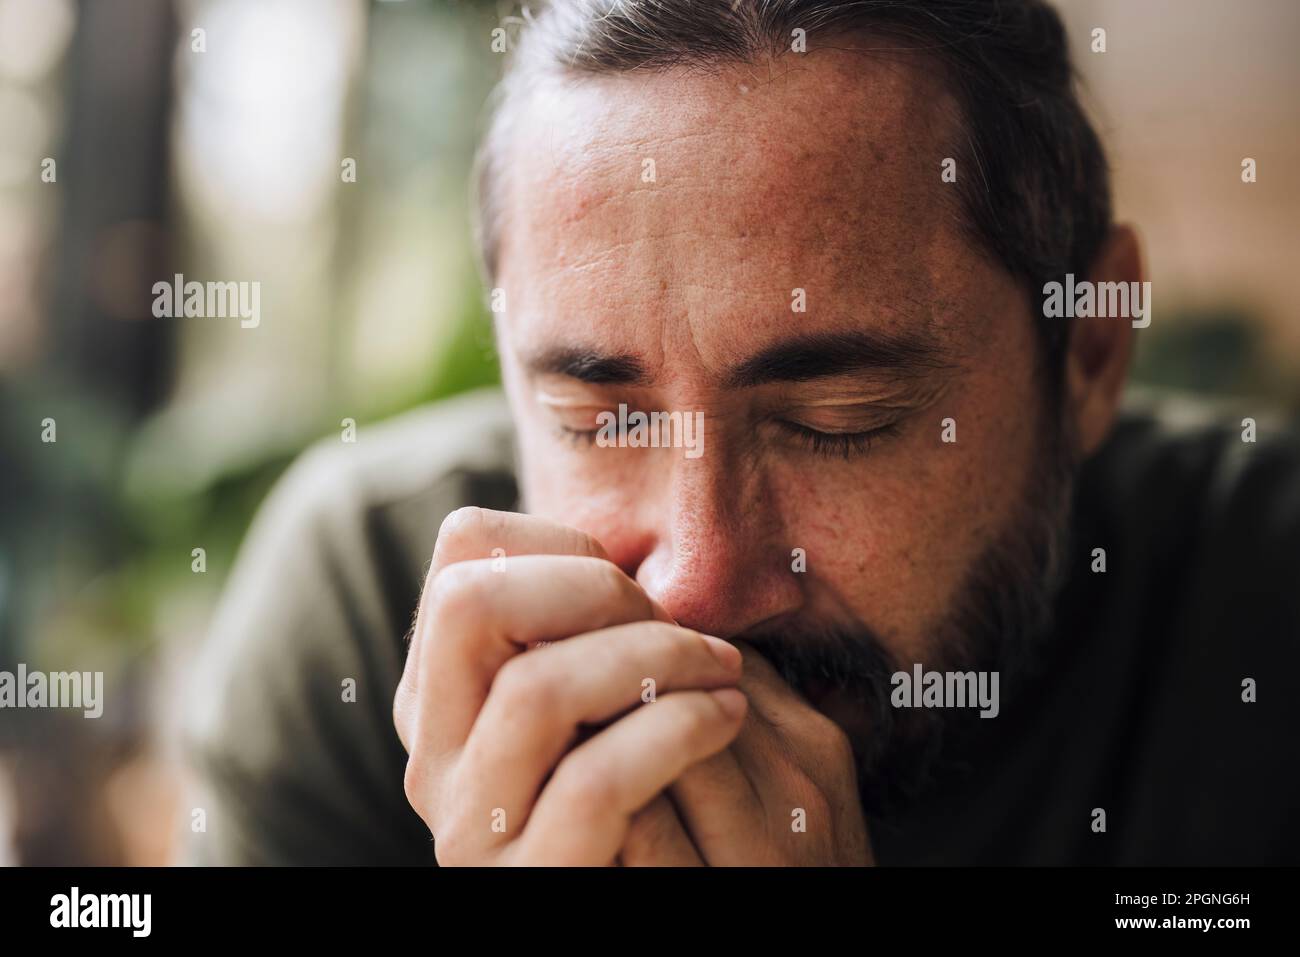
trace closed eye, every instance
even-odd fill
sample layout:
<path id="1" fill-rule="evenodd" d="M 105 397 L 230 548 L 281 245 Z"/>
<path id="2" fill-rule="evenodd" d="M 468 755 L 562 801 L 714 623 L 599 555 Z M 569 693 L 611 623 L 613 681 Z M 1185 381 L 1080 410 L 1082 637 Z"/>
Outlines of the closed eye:
<path id="1" fill-rule="evenodd" d="M 588 430 L 584 429 L 576 429 L 560 424 L 557 428 L 557 434 L 575 445 L 584 444 L 593 446 L 601 429 L 597 428 Z"/>
<path id="2" fill-rule="evenodd" d="M 870 430 L 853 432 L 825 432 L 786 420 L 776 420 L 775 424 L 801 447 L 816 454 L 826 457 L 841 457 L 847 460 L 853 457 L 867 454 L 875 442 L 894 435 L 899 431 L 898 423 L 894 423 Z"/>

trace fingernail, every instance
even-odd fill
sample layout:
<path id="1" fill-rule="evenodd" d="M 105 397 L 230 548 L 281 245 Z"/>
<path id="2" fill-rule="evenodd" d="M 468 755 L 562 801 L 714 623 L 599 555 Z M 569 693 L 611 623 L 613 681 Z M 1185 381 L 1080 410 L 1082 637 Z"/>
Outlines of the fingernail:
<path id="1" fill-rule="evenodd" d="M 725 640 L 711 636 L 702 636 L 717 660 L 728 670 L 735 670 L 741 667 L 742 655 L 739 649 Z"/>
<path id="2" fill-rule="evenodd" d="M 721 709 L 731 718 L 739 718 L 744 714 L 747 708 L 747 701 L 743 693 L 733 688 L 725 688 L 711 691 L 710 693 Z"/>

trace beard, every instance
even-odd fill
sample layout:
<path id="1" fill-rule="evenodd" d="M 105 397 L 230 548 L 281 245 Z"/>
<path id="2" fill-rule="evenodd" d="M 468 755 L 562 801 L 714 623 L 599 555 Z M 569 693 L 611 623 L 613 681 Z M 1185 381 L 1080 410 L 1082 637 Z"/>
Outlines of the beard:
<path id="1" fill-rule="evenodd" d="M 973 562 L 949 610 L 928 641 L 924 669 L 943 672 L 997 672 L 1003 689 L 1032 672 L 1045 635 L 1051 627 L 1054 603 L 1064 575 L 1077 465 L 1072 437 L 1065 426 L 1041 428 L 1043 438 L 1023 495 L 1006 527 Z M 899 662 L 876 633 L 865 625 L 843 628 L 791 622 L 772 629 L 736 637 L 752 644 L 792 686 L 817 706 L 831 700 L 835 707 L 821 709 L 843 726 L 852 742 L 863 809 L 871 816 L 889 817 L 919 797 L 978 717 L 972 708 L 896 708 L 891 705 L 892 677 L 898 671 L 911 672 L 913 662 Z"/>

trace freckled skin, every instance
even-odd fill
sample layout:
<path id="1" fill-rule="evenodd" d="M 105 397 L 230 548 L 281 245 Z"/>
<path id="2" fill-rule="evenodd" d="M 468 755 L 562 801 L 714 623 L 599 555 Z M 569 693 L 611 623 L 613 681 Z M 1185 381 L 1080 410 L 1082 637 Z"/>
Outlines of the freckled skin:
<path id="1" fill-rule="evenodd" d="M 925 661 L 928 637 L 953 602 L 974 559 L 1004 529 L 1029 481 L 1041 405 L 1031 310 L 1015 283 L 960 232 L 954 185 L 940 181 L 941 161 L 952 154 L 954 107 L 925 63 L 827 51 L 756 66 L 539 84 L 523 110 L 509 151 L 499 277 L 511 309 L 499 319 L 505 381 L 518 429 L 527 509 L 588 532 L 682 624 L 725 637 L 791 619 L 872 626 L 900 662 Z M 923 329 L 953 355 L 953 368 L 929 383 L 931 395 L 864 455 L 824 457 L 779 435 L 770 422 L 823 397 L 862 401 L 891 395 L 896 383 L 841 381 L 735 390 L 721 388 L 722 371 L 794 331 L 829 332 L 871 327 Z M 557 417 L 537 393 L 555 393 L 590 409 L 638 408 L 705 412 L 705 454 L 690 460 L 680 450 L 592 448 L 557 435 Z M 656 384 L 636 389 L 530 380 L 519 357 L 555 341 L 641 356 Z M 941 443 L 942 419 L 956 420 L 957 443 Z M 790 311 L 794 288 L 806 289 L 807 312 Z M 807 552 L 806 573 L 790 570 L 795 547 Z M 656 182 L 641 181 L 645 158 L 655 160 Z"/>

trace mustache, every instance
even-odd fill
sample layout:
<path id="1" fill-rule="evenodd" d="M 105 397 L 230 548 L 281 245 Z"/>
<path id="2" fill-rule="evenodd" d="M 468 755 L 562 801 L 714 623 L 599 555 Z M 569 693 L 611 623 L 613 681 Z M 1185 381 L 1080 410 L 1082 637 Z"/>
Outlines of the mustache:
<path id="1" fill-rule="evenodd" d="M 800 692 L 831 688 L 848 692 L 857 687 L 867 692 L 888 684 L 890 676 L 899 669 L 898 663 L 875 632 L 867 626 L 845 627 L 814 625 L 796 622 L 778 629 L 769 628 L 736 636 L 736 640 L 748 643 L 770 663 L 787 683 Z"/>
<path id="2" fill-rule="evenodd" d="M 924 788 L 943 740 L 944 717 L 940 711 L 921 709 L 899 711 L 890 702 L 892 674 L 904 670 L 877 633 L 867 625 L 848 627 L 797 622 L 776 629 L 768 628 L 736 637 L 759 652 L 788 684 L 811 702 L 828 693 L 839 703 L 850 705 L 866 733 L 856 733 L 846 727 L 853 749 L 860 797 L 868 814 L 886 815 L 910 802 Z"/>

